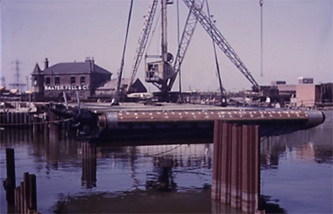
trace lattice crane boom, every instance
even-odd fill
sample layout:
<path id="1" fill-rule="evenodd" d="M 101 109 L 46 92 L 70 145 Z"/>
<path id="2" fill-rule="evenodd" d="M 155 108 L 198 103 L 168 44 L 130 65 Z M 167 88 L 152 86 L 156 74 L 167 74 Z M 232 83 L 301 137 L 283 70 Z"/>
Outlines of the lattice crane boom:
<path id="1" fill-rule="evenodd" d="M 151 0 L 147 13 L 145 16 L 143 28 L 141 34 L 139 38 L 138 45 L 133 63 L 132 70 L 132 74 L 128 85 L 127 92 L 130 92 L 131 88 L 130 88 L 133 82 L 144 53 L 147 43 L 150 33 L 152 26 L 152 25 L 156 11 L 158 0 Z"/>
<path id="2" fill-rule="evenodd" d="M 168 82 L 167 87 L 168 87 L 168 91 L 170 91 L 176 79 L 177 75 L 180 71 L 181 66 L 192 37 L 197 24 L 198 20 L 190 10 L 188 14 L 180 42 L 178 48 L 177 54 L 175 58 L 174 67 L 175 74 L 172 76 Z M 198 10 L 202 10 L 203 4 L 205 0 L 201 1 L 198 1 L 198 3 L 192 2 L 191 8 L 195 7 Z"/>
<path id="3" fill-rule="evenodd" d="M 195 0 L 183 0 L 185 4 L 190 10 L 197 19 L 202 26 L 210 36 L 218 47 L 222 50 L 229 59 L 250 82 L 254 87 L 258 87 L 259 85 L 258 84 L 239 57 L 230 45 L 222 34 L 216 27 L 209 17 L 201 10 L 196 7 L 192 7 L 193 2 L 195 2 Z"/>

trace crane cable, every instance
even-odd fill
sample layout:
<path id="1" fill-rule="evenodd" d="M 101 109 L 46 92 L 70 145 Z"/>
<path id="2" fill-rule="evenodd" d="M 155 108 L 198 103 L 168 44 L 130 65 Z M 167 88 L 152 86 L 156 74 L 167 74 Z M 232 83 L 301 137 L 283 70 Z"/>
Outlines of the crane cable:
<path id="1" fill-rule="evenodd" d="M 263 77 L 263 0 L 259 0 L 260 7 L 261 13 L 261 24 L 260 22 L 261 26 L 261 41 L 259 42 L 261 42 L 260 46 L 261 44 L 261 77 Z"/>
<path id="2" fill-rule="evenodd" d="M 221 77 L 219 64 L 216 50 L 216 46 L 213 39 L 212 40 L 213 49 L 214 51 L 215 61 L 217 72 L 219 83 L 221 95 L 221 106 L 223 103 L 223 87 Z M 208 0 L 206 2 L 208 16 L 211 18 L 211 16 L 209 8 Z"/>
<path id="3" fill-rule="evenodd" d="M 123 70 L 124 64 L 125 53 L 126 49 L 128 36 L 130 24 L 131 18 L 132 13 L 133 3 L 134 0 L 131 0 L 131 1 L 128 18 L 127 27 L 126 32 L 125 39 L 122 56 L 121 64 L 118 78 L 116 92 L 115 96 L 115 100 L 112 101 L 111 105 L 119 105 L 119 94 L 121 82 Z"/>
<path id="4" fill-rule="evenodd" d="M 180 25 L 179 21 L 180 17 L 179 8 L 179 0 L 177 0 L 177 35 L 178 47 L 180 44 Z M 179 93 L 180 95 L 182 91 L 181 78 L 181 70 L 180 68 L 178 73 L 179 79 Z"/>

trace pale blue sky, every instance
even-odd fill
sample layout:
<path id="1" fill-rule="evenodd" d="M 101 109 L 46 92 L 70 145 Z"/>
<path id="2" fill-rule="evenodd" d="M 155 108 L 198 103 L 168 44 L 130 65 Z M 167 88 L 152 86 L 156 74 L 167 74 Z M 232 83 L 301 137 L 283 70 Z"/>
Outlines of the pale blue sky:
<path id="1" fill-rule="evenodd" d="M 15 60 L 20 60 L 21 80 L 22 84 L 26 82 L 25 77 L 30 75 L 36 63 L 44 67 L 43 61 L 47 57 L 51 65 L 61 62 L 84 61 L 87 56 L 94 57 L 96 63 L 115 74 L 119 71 L 130 0 L 1 0 L 1 67 L 0 76 L 5 76 L 7 86 L 15 81 Z M 259 0 L 209 0 L 211 13 L 216 21 L 216 25 L 240 57 L 259 84 L 268 84 L 275 80 L 284 80 L 291 84 L 297 83 L 298 77 L 313 77 L 316 83 L 325 82 L 333 82 L 333 46 L 332 42 L 333 8 L 332 0 L 264 0 L 263 10 L 264 14 L 264 76 L 260 77 L 260 11 Z M 183 89 L 214 90 L 218 88 L 211 40 L 199 23 L 182 67 L 182 81 Z M 143 17 L 147 10 L 150 0 L 135 0 L 124 69 L 126 78 L 130 75 L 138 39 L 143 25 Z M 220 50 L 218 51 L 223 82 L 227 90 L 238 90 L 252 86 L 247 80 Z M 168 25 L 169 51 L 175 55 L 177 46 L 176 0 L 174 4 L 168 7 Z M 160 25 L 158 25 L 147 54 L 159 54 L 160 50 L 159 38 L 160 34 Z M 181 30 L 188 11 L 183 1 L 179 0 Z M 143 62 L 136 76 L 144 81 Z M 150 90 L 155 90 L 154 85 L 146 84 Z M 160 13 L 156 12 L 155 22 Z M 178 88 L 176 82 L 174 90 Z"/>

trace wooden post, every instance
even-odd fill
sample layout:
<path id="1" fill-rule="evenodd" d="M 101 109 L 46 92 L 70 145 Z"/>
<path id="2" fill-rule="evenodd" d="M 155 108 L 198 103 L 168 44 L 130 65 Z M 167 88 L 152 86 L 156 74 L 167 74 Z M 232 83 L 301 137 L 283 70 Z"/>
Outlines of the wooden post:
<path id="1" fill-rule="evenodd" d="M 212 198 L 222 203 L 231 205 L 231 207 L 238 209 L 242 209 L 243 212 L 253 213 L 258 210 L 260 184 L 259 151 L 260 146 L 259 141 L 259 127 L 254 125 L 243 125 L 221 121 L 215 121 L 214 134 L 214 150 L 212 190 Z"/>
<path id="2" fill-rule="evenodd" d="M 219 170 L 221 174 L 221 202 L 225 204 L 230 204 L 231 194 L 230 184 L 231 176 L 231 143 L 232 145 L 231 138 L 231 131 L 232 126 L 229 123 L 223 122 L 222 127 L 222 137 L 220 142 L 219 142 L 222 146 L 222 154 L 221 156 L 222 160 L 222 164 L 220 169 Z"/>
<path id="3" fill-rule="evenodd" d="M 222 132 L 218 130 L 222 129 L 222 121 L 215 120 L 217 121 L 214 121 L 214 144 L 213 163 L 212 183 L 212 190 L 211 195 L 212 199 L 219 200 L 221 199 L 221 189 L 220 182 L 219 182 L 221 174 L 219 170 L 221 167 L 222 158 L 220 157 L 222 153 L 222 147 L 221 143 L 218 143 L 222 137 Z"/>
<path id="4" fill-rule="evenodd" d="M 34 116 L 33 119 L 33 132 L 35 136 L 35 132 L 36 133 L 40 132 L 40 128 L 38 122 L 39 124 L 39 118 L 36 116 Z"/>
<path id="5" fill-rule="evenodd" d="M 88 142 L 83 142 L 81 143 L 82 151 L 82 173 L 81 182 L 82 186 L 86 186 L 87 188 L 91 188 L 96 186 L 96 149 L 95 145 L 91 144 Z"/>
<path id="6" fill-rule="evenodd" d="M 24 206 L 24 183 L 22 182 L 20 182 L 20 191 L 19 196 L 20 194 L 20 200 L 19 209 L 21 213 L 25 213 Z"/>
<path id="7" fill-rule="evenodd" d="M 5 182 L 6 196 L 6 197 L 8 204 L 14 204 L 14 190 L 16 186 L 15 164 L 15 160 L 14 149 L 12 148 L 6 148 L 6 159 L 7 177 Z"/>
<path id="8" fill-rule="evenodd" d="M 24 211 L 25 209 L 24 213 L 27 213 L 30 199 L 29 198 L 30 194 L 29 179 L 30 179 L 29 174 L 30 173 L 26 172 L 24 174 L 23 186 L 24 186 L 23 196 L 24 200 Z"/>
<path id="9" fill-rule="evenodd" d="M 52 141 L 53 140 L 58 139 L 59 129 L 59 125 L 52 122 L 57 120 L 57 115 L 53 112 L 50 110 L 48 110 L 48 117 L 50 122 L 49 125 L 49 135 Z"/>
<path id="10" fill-rule="evenodd" d="M 258 126 L 243 126 L 243 139 L 242 143 L 243 147 L 242 158 L 243 171 L 242 186 L 242 210 L 245 212 L 253 212 L 258 209 L 259 197 L 260 180 L 259 151 L 260 147 L 259 140 L 259 130 Z"/>
<path id="11" fill-rule="evenodd" d="M 30 193 L 29 198 L 29 210 L 35 210 L 36 212 L 37 208 L 37 191 L 36 180 L 36 176 L 33 174 L 31 174 L 29 178 L 29 188 L 30 186 L 29 193 Z"/>
<path id="12" fill-rule="evenodd" d="M 16 210 L 19 212 L 21 212 L 20 207 L 21 209 L 21 188 L 19 185 L 17 188 L 16 186 L 15 196 L 16 200 L 15 205 Z"/>
<path id="13" fill-rule="evenodd" d="M 238 209 L 241 208 L 241 197 L 242 191 L 241 187 L 242 183 L 242 134 L 242 126 L 236 124 L 232 124 L 231 153 L 231 183 L 230 181 L 231 187 L 230 186 L 231 192 L 231 206 Z"/>
<path id="14" fill-rule="evenodd" d="M 15 205 L 19 203 L 18 194 L 19 196 L 18 192 L 18 188 L 17 186 L 14 190 L 14 205 Z"/>

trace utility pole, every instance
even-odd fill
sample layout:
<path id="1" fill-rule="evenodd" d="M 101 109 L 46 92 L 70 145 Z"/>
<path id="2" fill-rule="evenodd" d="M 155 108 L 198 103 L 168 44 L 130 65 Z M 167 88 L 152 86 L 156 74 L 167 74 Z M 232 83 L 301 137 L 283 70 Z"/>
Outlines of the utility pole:
<path id="1" fill-rule="evenodd" d="M 26 84 L 20 83 L 20 71 L 19 64 L 23 63 L 18 60 L 15 60 L 15 61 L 11 63 L 15 64 L 15 74 L 14 74 L 16 78 L 16 82 L 9 84 L 12 88 L 13 87 L 19 89 L 21 91 L 22 91 L 22 87 L 26 86 Z"/>
<path id="2" fill-rule="evenodd" d="M 20 84 L 20 72 L 19 65 L 21 62 L 17 60 L 12 63 L 15 63 L 15 69 L 16 83 L 19 84 Z"/>
<path id="3" fill-rule="evenodd" d="M 1 78 L 1 86 L 6 87 L 6 79 L 3 75 Z"/>
<path id="4" fill-rule="evenodd" d="M 28 76 L 24 77 L 26 78 L 26 89 L 28 92 L 29 88 L 29 77 Z"/>

